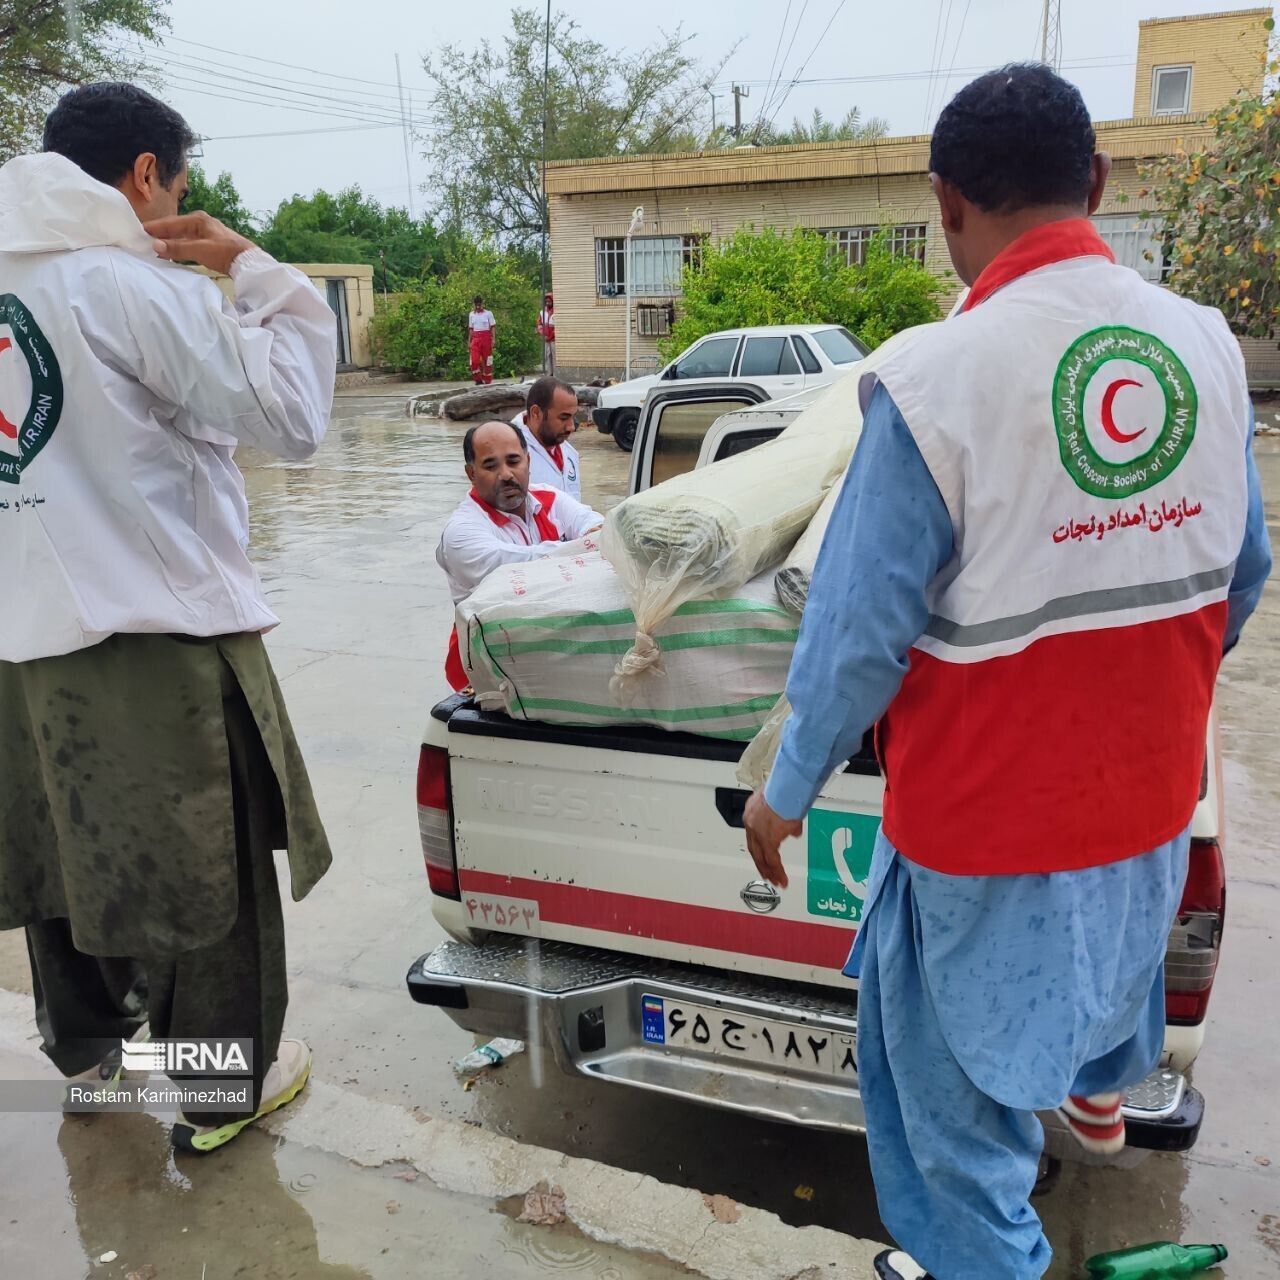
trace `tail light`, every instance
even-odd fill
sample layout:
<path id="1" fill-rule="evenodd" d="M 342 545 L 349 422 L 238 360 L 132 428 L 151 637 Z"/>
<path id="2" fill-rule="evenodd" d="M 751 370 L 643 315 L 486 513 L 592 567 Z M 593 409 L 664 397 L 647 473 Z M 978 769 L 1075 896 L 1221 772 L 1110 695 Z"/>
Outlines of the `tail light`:
<path id="1" fill-rule="evenodd" d="M 1165 963 L 1166 1016 L 1168 1023 L 1176 1025 L 1197 1025 L 1204 1020 L 1216 972 L 1225 914 L 1225 870 L 1221 850 L 1216 840 L 1191 840 L 1187 881 L 1182 900 L 1170 934 Z"/>
<path id="2" fill-rule="evenodd" d="M 417 799 L 420 836 L 429 885 L 434 894 L 455 899 L 460 898 L 452 824 L 449 760 L 447 749 L 423 745 L 421 749 L 417 779 Z"/>

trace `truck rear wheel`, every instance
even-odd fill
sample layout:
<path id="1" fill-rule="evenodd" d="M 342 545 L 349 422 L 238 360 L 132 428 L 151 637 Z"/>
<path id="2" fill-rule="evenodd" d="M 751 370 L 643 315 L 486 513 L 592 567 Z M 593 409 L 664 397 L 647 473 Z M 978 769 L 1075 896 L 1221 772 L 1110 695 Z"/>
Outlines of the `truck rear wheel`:
<path id="1" fill-rule="evenodd" d="M 638 422 L 639 410 L 632 408 L 625 408 L 617 410 L 613 419 L 613 437 L 619 448 L 627 452 L 633 449 Z"/>

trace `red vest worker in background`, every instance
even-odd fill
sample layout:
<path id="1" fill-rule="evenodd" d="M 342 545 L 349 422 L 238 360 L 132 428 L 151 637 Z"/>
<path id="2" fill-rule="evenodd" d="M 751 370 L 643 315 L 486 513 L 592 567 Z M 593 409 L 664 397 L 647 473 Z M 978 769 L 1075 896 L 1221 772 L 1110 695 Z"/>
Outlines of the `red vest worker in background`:
<path id="1" fill-rule="evenodd" d="M 493 380 L 493 350 L 495 337 L 496 321 L 493 313 L 485 308 L 482 296 L 475 295 L 473 309 L 468 316 L 470 369 L 475 385 L 490 384 Z"/>

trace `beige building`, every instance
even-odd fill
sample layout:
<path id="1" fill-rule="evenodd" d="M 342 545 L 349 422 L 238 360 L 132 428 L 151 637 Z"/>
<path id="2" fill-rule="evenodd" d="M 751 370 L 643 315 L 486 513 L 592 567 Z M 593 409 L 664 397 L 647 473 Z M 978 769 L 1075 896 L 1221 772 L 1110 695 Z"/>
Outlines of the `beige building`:
<path id="1" fill-rule="evenodd" d="M 678 309 L 681 267 L 705 240 L 713 242 L 741 227 L 814 228 L 856 262 L 867 239 L 887 226 L 899 251 L 916 256 L 956 288 L 928 179 L 929 137 L 891 137 L 867 144 L 833 143 L 565 161 L 547 165 L 551 257 L 556 303 L 558 368 L 569 377 L 622 375 L 627 324 L 632 327 L 632 371 L 652 372 L 660 365 L 656 342 L 668 332 Z M 1241 91 L 1255 93 L 1262 88 L 1268 8 L 1141 23 L 1133 118 L 1097 123 L 1098 145 L 1114 158 L 1113 174 L 1095 222 L 1120 261 L 1159 281 L 1163 270 L 1155 229 L 1139 215 L 1153 208 L 1137 169 L 1145 161 L 1209 143 L 1208 112 Z M 1245 343 L 1254 379 L 1280 382 L 1280 355 L 1272 342 Z M 628 288 L 626 236 L 635 207 L 643 207 L 643 222 L 632 238 Z"/>
<path id="2" fill-rule="evenodd" d="M 371 368 L 374 363 L 370 339 L 370 325 L 374 312 L 373 267 L 362 264 L 291 264 L 306 275 L 325 298 L 334 314 L 340 373 Z M 234 284 L 228 276 L 195 268 L 212 277 L 227 298 L 234 298 Z"/>

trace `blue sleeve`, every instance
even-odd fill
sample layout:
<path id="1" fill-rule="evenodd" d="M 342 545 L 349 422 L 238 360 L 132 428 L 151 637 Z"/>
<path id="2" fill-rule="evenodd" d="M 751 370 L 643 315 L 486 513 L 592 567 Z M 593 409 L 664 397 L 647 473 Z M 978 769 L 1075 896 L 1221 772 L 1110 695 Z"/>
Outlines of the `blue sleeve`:
<path id="1" fill-rule="evenodd" d="M 1238 641 L 1245 623 L 1256 608 L 1272 566 L 1272 559 L 1259 476 L 1253 452 L 1253 418 L 1251 413 L 1249 431 L 1246 441 L 1247 511 L 1245 535 L 1228 593 L 1228 617 L 1224 643 L 1224 653 L 1230 651 Z"/>
<path id="2" fill-rule="evenodd" d="M 884 386 L 879 386 L 867 408 L 861 437 L 829 524 L 814 571 L 786 689 L 792 709 L 765 792 L 766 801 L 782 818 L 801 818 L 835 768 L 855 752 L 865 731 L 879 718 L 896 693 L 908 668 L 908 652 L 927 624 L 926 587 L 952 557 L 954 538 L 949 512 L 899 411 Z"/>

